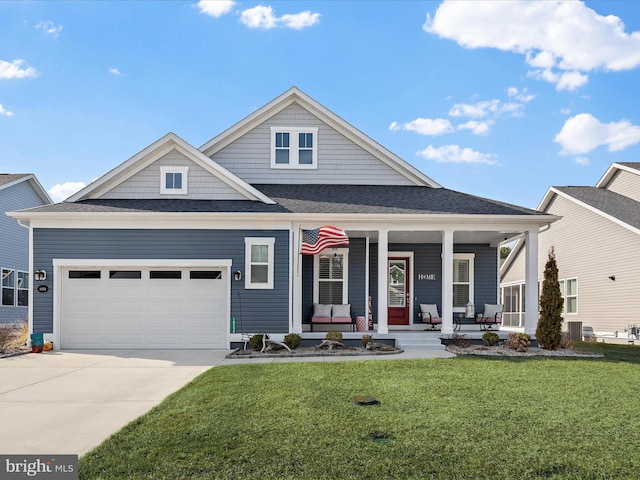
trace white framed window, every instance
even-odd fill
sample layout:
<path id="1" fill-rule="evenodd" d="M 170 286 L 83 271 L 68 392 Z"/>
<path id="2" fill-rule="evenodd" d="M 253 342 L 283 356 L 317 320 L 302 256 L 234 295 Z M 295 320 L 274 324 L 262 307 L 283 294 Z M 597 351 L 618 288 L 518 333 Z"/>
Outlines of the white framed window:
<path id="1" fill-rule="evenodd" d="M 160 192 L 162 194 L 175 194 L 186 195 L 188 191 L 188 167 L 182 167 L 160 166 L 161 179 Z"/>
<path id="2" fill-rule="evenodd" d="M 327 304 L 344 304 L 348 303 L 348 258 L 349 249 L 343 248 L 328 248 L 314 256 L 314 303 Z"/>
<path id="3" fill-rule="evenodd" d="M 288 168 L 311 169 L 317 168 L 317 145 L 318 127 L 271 127 L 271 168 Z"/>
<path id="4" fill-rule="evenodd" d="M 474 266 L 475 254 L 457 253 L 453 255 L 453 307 L 455 312 L 463 311 L 468 303 L 474 304 Z"/>
<path id="5" fill-rule="evenodd" d="M 16 271 L 12 269 L 6 268 L 1 268 L 1 297 L 0 306 L 15 306 L 16 296 Z"/>
<path id="6" fill-rule="evenodd" d="M 245 240 L 245 288 L 250 289 L 274 289 L 274 252 L 275 238 L 247 237 Z"/>
<path id="7" fill-rule="evenodd" d="M 561 294 L 564 299 L 563 306 L 563 313 L 568 314 L 578 314 L 578 282 L 577 278 L 571 278 L 569 279 L 564 279 L 559 281 Z"/>

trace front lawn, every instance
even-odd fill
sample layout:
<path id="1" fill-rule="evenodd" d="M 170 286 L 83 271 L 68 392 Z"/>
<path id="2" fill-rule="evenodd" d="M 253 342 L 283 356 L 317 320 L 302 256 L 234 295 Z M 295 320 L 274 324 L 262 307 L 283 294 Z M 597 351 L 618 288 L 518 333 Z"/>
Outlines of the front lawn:
<path id="1" fill-rule="evenodd" d="M 253 364 L 212 368 L 144 416 L 135 421 L 80 459 L 80 479 L 214 479 L 457 479 L 503 479 L 548 478 L 576 479 L 639 478 L 640 462 L 640 347 L 611 346 L 616 358 L 599 360 L 531 359 L 468 357 L 445 360 L 398 360 L 321 363 Z M 358 395 L 372 395 L 380 404 L 359 407 L 351 400 Z M 607 346 L 584 346 L 607 353 Z"/>

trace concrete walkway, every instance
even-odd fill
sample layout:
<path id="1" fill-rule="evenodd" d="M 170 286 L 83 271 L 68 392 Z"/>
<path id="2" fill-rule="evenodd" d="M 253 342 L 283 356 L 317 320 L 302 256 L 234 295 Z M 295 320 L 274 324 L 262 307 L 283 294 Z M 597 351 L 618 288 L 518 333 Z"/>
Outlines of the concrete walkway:
<path id="1" fill-rule="evenodd" d="M 57 351 L 38 354 L 30 354 L 0 359 L 0 420 L 2 427 L 0 438 L 0 454 L 83 454 L 147 411 L 200 374 L 214 366 L 253 363 L 316 361 L 362 361 L 452 357 L 448 352 L 406 352 L 402 354 L 354 357 L 323 357 L 252 359 L 225 360 L 226 351 L 184 350 L 126 350 L 106 351 Z"/>

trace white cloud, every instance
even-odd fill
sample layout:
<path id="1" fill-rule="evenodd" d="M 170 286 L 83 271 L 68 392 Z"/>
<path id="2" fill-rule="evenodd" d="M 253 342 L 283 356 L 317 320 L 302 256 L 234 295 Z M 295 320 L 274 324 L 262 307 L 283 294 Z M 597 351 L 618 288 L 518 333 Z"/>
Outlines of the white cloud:
<path id="1" fill-rule="evenodd" d="M 110 73 L 117 76 L 120 75 L 121 75 L 121 73 L 118 68 L 112 67 L 114 68 L 109 68 L 109 73 Z"/>
<path id="2" fill-rule="evenodd" d="M 602 16 L 582 2 L 574 1 L 484 1 L 465 2 L 445 0 L 433 16 L 428 14 L 423 29 L 427 32 L 455 41 L 464 48 L 477 48 L 488 47 L 524 55 L 526 63 L 533 68 L 533 77 L 553 83 L 560 90 L 573 90 L 585 84 L 588 80 L 586 73 L 594 70 L 617 71 L 634 69 L 640 66 L 640 32 L 626 33 L 624 22 L 614 15 Z M 501 28 L 495 28 L 498 20 Z"/>
<path id="3" fill-rule="evenodd" d="M 412 131 L 425 136 L 435 136 L 456 131 L 448 119 L 438 119 L 418 118 L 418 119 L 402 124 L 398 124 L 397 122 L 393 122 L 389 127 L 390 130 L 395 131 L 401 130 Z"/>
<path id="4" fill-rule="evenodd" d="M 469 148 L 462 148 L 457 145 L 449 145 L 441 147 L 434 147 L 431 145 L 423 150 L 416 152 L 416 154 L 426 159 L 442 163 L 467 163 L 476 164 L 497 165 L 494 154 L 486 154 L 475 151 Z"/>
<path id="5" fill-rule="evenodd" d="M 55 25 L 51 20 L 47 20 L 38 22 L 35 26 L 36 29 L 41 29 L 42 31 L 55 37 L 57 37 L 59 33 L 63 30 L 63 25 Z"/>
<path id="6" fill-rule="evenodd" d="M 230 12 L 232 9 L 235 3 L 233 0 L 200 0 L 197 4 L 198 9 L 199 7 L 200 12 L 211 16 L 217 18 Z"/>
<path id="7" fill-rule="evenodd" d="M 0 79 L 9 79 L 18 78 L 33 77 L 37 76 L 38 72 L 34 68 L 27 65 L 25 61 L 20 59 L 17 59 L 11 62 L 0 60 Z"/>
<path id="8" fill-rule="evenodd" d="M 478 135 L 488 135 L 490 128 L 493 123 L 492 121 L 479 121 L 471 120 L 467 122 L 459 125 L 458 124 L 458 129 L 461 130 L 466 129 L 471 130 L 473 134 Z"/>
<path id="9" fill-rule="evenodd" d="M 320 14 L 306 11 L 296 14 L 286 14 L 280 17 L 276 16 L 272 7 L 268 6 L 259 5 L 241 12 L 241 21 L 246 27 L 253 28 L 271 29 L 281 25 L 288 28 L 299 29 L 305 28 L 316 24 L 319 20 Z"/>
<path id="10" fill-rule="evenodd" d="M 510 113 L 514 115 L 520 115 L 524 105 L 519 103 L 509 102 L 504 103 L 494 98 L 493 100 L 481 101 L 474 104 L 456 104 L 449 110 L 449 115 L 455 117 L 466 117 L 479 119 L 484 118 L 491 114 L 498 116 L 503 113 Z"/>
<path id="11" fill-rule="evenodd" d="M 74 194 L 86 186 L 84 182 L 68 182 L 61 184 L 57 184 L 50 188 L 48 192 L 52 199 L 57 202 L 62 201 Z"/>
<path id="12" fill-rule="evenodd" d="M 14 114 L 10 111 L 6 110 L 2 104 L 0 104 L 0 115 L 7 116 L 11 116 Z"/>
<path id="13" fill-rule="evenodd" d="M 561 155 L 576 155 L 588 153 L 601 146 L 606 146 L 609 151 L 618 151 L 640 142 L 640 126 L 635 126 L 625 119 L 619 122 L 603 123 L 590 114 L 585 113 L 569 118 L 565 123 L 560 132 L 555 136 L 554 141 L 562 146 Z"/>
<path id="14" fill-rule="evenodd" d="M 590 163 L 589 159 L 586 157 L 576 157 L 575 159 L 575 163 L 581 166 L 588 166 Z"/>
<path id="15" fill-rule="evenodd" d="M 526 87 L 520 91 L 515 87 L 509 87 L 507 91 L 509 98 L 514 98 L 519 101 L 526 104 L 533 100 L 536 96 L 528 93 L 528 89 Z"/>

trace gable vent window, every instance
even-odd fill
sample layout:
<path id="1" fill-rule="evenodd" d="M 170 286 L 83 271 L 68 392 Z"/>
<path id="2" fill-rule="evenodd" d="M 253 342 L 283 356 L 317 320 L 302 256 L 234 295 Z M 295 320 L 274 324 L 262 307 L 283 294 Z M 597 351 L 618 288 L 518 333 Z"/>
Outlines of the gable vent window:
<path id="1" fill-rule="evenodd" d="M 284 168 L 313 169 L 317 168 L 317 139 L 318 129 L 315 127 L 271 127 L 271 168 Z"/>
<path id="2" fill-rule="evenodd" d="M 160 194 L 178 194 L 183 195 L 187 194 L 188 167 L 160 167 L 161 176 Z"/>

